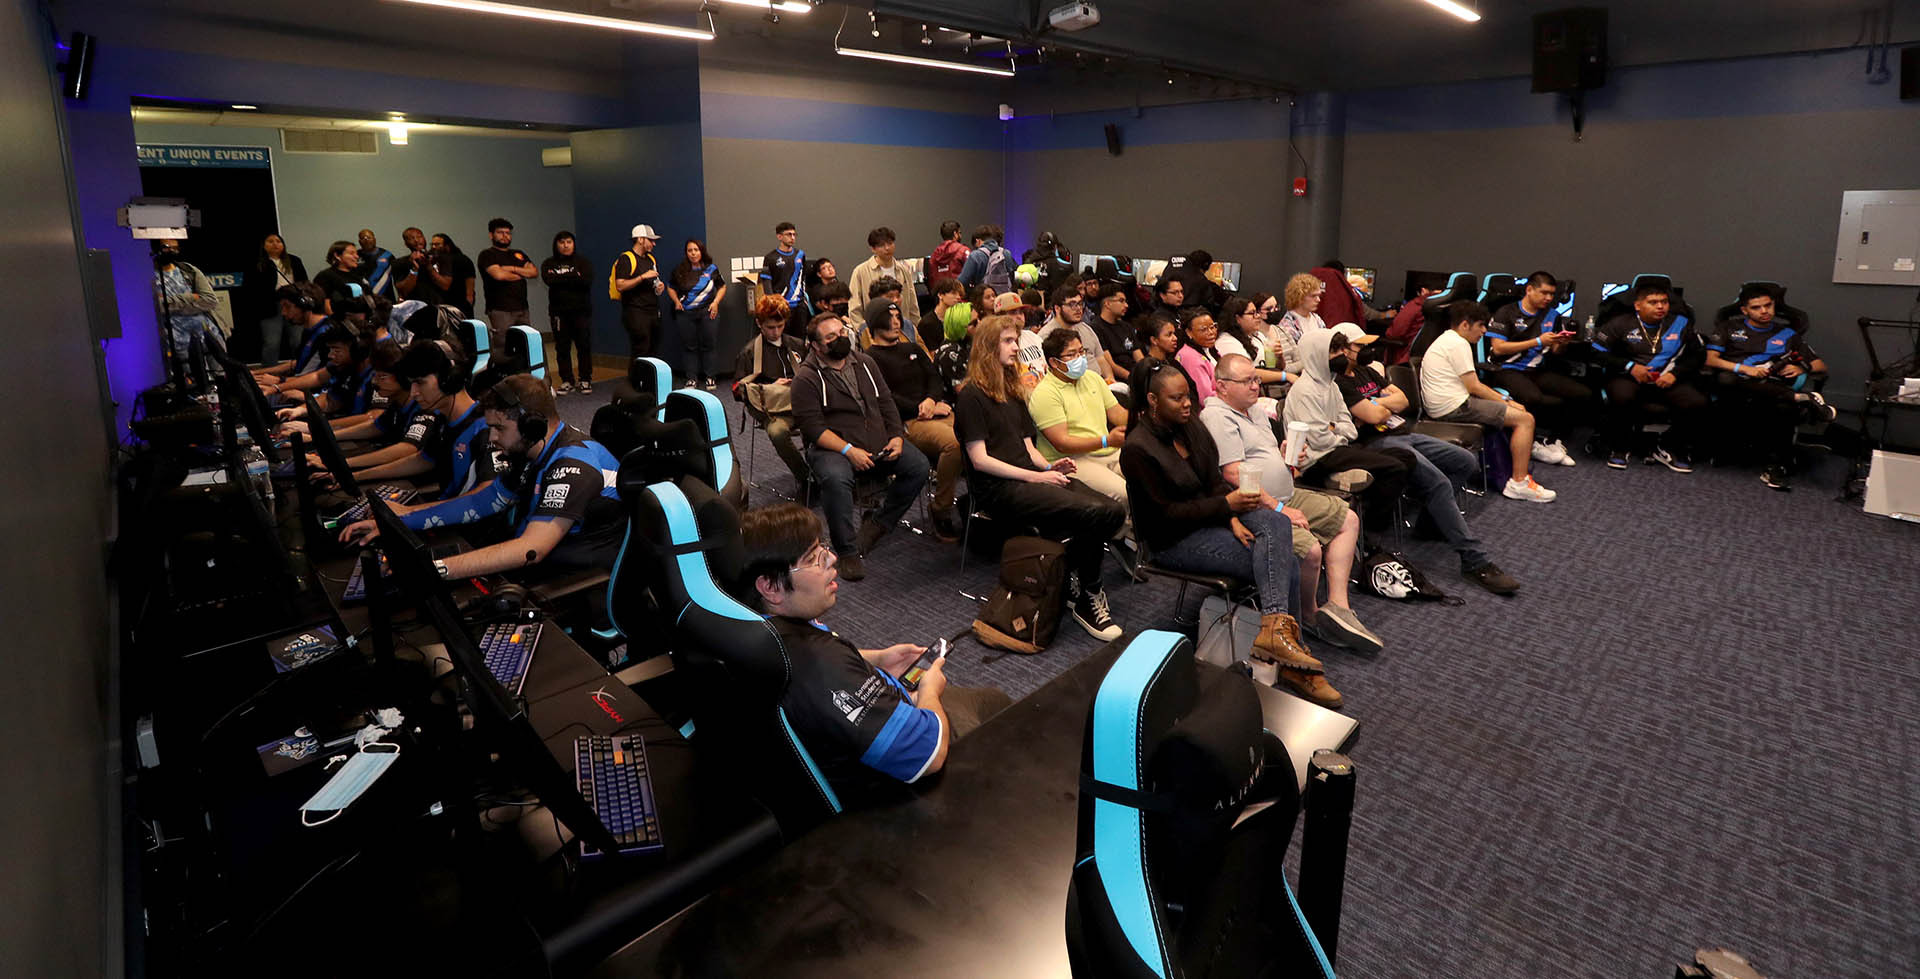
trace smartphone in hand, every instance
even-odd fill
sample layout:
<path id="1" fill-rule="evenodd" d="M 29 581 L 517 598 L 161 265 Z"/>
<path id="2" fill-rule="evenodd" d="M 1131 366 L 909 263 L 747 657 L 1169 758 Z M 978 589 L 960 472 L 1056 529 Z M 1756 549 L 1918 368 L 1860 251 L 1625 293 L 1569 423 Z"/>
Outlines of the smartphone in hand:
<path id="1" fill-rule="evenodd" d="M 925 653 L 907 670 L 900 677 L 901 682 L 910 691 L 917 690 L 918 684 L 925 671 L 925 665 L 937 660 L 944 660 L 949 649 L 948 639 L 941 638 L 927 645 Z"/>

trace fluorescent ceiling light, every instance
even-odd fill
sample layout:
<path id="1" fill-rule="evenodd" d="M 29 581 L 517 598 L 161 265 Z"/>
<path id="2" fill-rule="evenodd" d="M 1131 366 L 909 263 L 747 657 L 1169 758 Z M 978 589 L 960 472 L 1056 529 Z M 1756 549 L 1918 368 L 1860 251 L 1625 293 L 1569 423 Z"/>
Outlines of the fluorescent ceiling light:
<path id="1" fill-rule="evenodd" d="M 1478 12 L 1463 5 L 1455 0 L 1423 0 L 1427 3 L 1467 22 L 1477 22 L 1482 19 Z"/>
<path id="2" fill-rule="evenodd" d="M 1007 77 L 1014 77 L 1015 71 L 1009 68 L 1000 68 L 884 52 L 840 47 L 836 45 L 836 53 L 845 56 L 966 72 Z"/>
<path id="3" fill-rule="evenodd" d="M 236 110 L 257 110 L 259 106 L 250 104 L 231 104 L 229 108 Z"/>
<path id="4" fill-rule="evenodd" d="M 813 9 L 811 4 L 800 0 L 781 0 L 771 3 L 767 0 L 717 0 L 717 2 L 740 6 L 753 7 L 763 10 L 772 9 L 786 12 L 799 13 L 807 13 Z"/>
<path id="5" fill-rule="evenodd" d="M 576 13 L 484 0 L 385 0 L 389 2 L 404 3 L 535 20 L 703 41 L 714 40 L 714 30 L 684 28 L 626 19 Z"/>
<path id="6" fill-rule="evenodd" d="M 403 146 L 408 144 L 409 128 L 407 123 L 400 121 L 393 121 L 388 124 L 388 130 L 391 144 L 397 146 Z"/>

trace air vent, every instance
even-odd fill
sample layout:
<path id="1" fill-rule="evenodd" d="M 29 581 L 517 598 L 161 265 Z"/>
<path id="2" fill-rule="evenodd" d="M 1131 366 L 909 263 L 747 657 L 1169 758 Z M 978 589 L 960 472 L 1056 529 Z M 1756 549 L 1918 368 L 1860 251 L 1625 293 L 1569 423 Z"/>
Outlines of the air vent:
<path id="1" fill-rule="evenodd" d="M 378 153 L 378 141 L 376 132 L 368 130 L 296 129 L 281 129 L 283 150 L 290 153 L 373 154 Z"/>

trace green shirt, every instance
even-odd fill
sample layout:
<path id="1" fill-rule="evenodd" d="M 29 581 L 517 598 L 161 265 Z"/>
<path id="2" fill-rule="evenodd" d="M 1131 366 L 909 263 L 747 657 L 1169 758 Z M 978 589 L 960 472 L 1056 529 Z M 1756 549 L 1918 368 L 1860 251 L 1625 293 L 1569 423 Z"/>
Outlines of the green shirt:
<path id="1" fill-rule="evenodd" d="M 1098 440 L 1108 435 L 1107 410 L 1119 405 L 1100 374 L 1090 369 L 1075 382 L 1064 381 L 1050 370 L 1040 380 L 1028 398 L 1028 407 L 1037 430 L 1043 433 L 1046 429 L 1064 423 L 1070 435 Z M 1058 450 L 1041 433 L 1036 441 L 1036 446 L 1047 460 L 1054 461 L 1069 455 Z M 1108 456 L 1119 451 L 1118 447 L 1108 447 L 1085 454 L 1096 456 Z"/>

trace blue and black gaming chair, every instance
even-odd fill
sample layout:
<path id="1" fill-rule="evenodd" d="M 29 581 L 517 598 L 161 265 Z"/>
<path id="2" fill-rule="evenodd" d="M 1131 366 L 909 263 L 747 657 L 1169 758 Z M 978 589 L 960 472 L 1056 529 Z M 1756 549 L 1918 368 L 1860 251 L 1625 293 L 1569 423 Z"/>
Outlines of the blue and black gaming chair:
<path id="1" fill-rule="evenodd" d="M 467 319 L 462 322 L 465 328 L 463 339 L 466 343 L 469 351 L 473 356 L 472 374 L 477 375 L 488 369 L 491 363 L 491 341 L 487 323 L 478 319 Z"/>
<path id="2" fill-rule="evenodd" d="M 655 483 L 629 492 L 623 466 L 622 499 L 630 502 L 632 516 L 609 592 L 609 609 L 618 625 L 631 636 L 642 630 L 671 645 L 676 692 L 691 725 L 683 727 L 710 770 L 727 771 L 729 780 L 744 786 L 772 812 L 786 834 L 795 834 L 841 811 L 842 802 L 790 725 L 780 704 L 793 675 L 785 644 L 762 616 L 733 599 L 717 583 L 737 577 L 744 560 L 736 510 L 697 479 Z"/>
<path id="3" fill-rule="evenodd" d="M 1519 301 L 1524 291 L 1523 281 L 1513 275 L 1497 273 L 1484 276 L 1478 301 L 1487 306 L 1491 313 L 1505 306 Z"/>
<path id="4" fill-rule="evenodd" d="M 747 499 L 745 484 L 731 446 L 731 434 L 726 414 L 719 400 L 713 393 L 702 390 L 682 389 L 672 391 L 667 397 L 662 420 L 669 425 L 684 421 L 693 424 L 699 432 L 707 453 L 705 480 L 738 509 L 745 511 Z"/>
<path id="5" fill-rule="evenodd" d="M 539 380 L 545 381 L 547 377 L 546 361 L 543 338 L 537 330 L 525 325 L 513 325 L 504 334 L 502 355 L 494 362 L 506 373 L 527 373 Z"/>
<path id="6" fill-rule="evenodd" d="M 1242 674 L 1196 667 L 1191 645 L 1179 634 L 1152 629 L 1137 636 L 1109 669 L 1090 710 L 1082 762 L 1077 853 L 1067 900 L 1066 938 L 1075 977 L 1333 977 L 1332 964 L 1285 881 L 1284 859 L 1300 807 L 1298 784 L 1286 748 L 1264 730 L 1259 697 Z"/>
<path id="7" fill-rule="evenodd" d="M 1424 325 L 1414 341 L 1410 353 L 1411 358 L 1421 358 L 1434 339 L 1451 327 L 1450 309 L 1455 303 L 1476 300 L 1480 293 L 1480 288 L 1471 272 L 1455 272 L 1450 275 L 1447 287 L 1441 292 L 1430 296 L 1423 304 Z"/>

